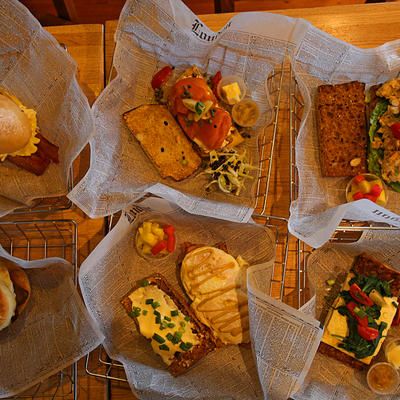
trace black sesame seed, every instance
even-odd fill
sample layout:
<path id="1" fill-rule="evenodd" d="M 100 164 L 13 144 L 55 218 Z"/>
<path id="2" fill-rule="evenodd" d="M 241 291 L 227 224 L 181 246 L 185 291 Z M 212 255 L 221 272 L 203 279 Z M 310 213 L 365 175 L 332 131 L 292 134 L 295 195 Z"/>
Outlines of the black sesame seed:
<path id="1" fill-rule="evenodd" d="M 185 156 L 182 156 L 182 159 L 185 160 Z"/>
<path id="2" fill-rule="evenodd" d="M 164 125 L 167 126 L 168 126 L 168 122 L 166 121 L 164 121 Z"/>
<path id="3" fill-rule="evenodd" d="M 214 125 L 214 128 L 217 128 L 217 125 Z"/>
<path id="4" fill-rule="evenodd" d="M 192 72 L 192 77 L 195 78 L 197 77 L 197 74 L 193 73 Z"/>
<path id="5" fill-rule="evenodd" d="M 162 146 L 161 148 L 161 152 L 164 152 L 164 148 Z"/>

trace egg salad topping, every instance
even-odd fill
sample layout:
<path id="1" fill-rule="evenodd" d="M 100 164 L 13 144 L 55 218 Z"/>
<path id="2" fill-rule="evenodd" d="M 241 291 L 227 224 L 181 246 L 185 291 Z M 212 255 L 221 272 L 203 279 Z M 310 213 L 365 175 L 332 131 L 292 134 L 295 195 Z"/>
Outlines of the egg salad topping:
<path id="1" fill-rule="evenodd" d="M 13 153 L 4 154 L 0 154 L 0 161 L 4 161 L 7 156 L 29 156 L 33 154 L 37 151 L 37 145 L 41 140 L 35 136 L 39 133 L 39 128 L 37 124 L 36 111 L 35 111 L 24 106 L 18 98 L 10 94 L 3 89 L 0 89 L 0 94 L 1 94 L 7 97 L 17 104 L 19 108 L 23 111 L 29 121 L 31 128 L 32 134 L 30 139 L 26 145 L 21 149 Z"/>
<path id="2" fill-rule="evenodd" d="M 160 355 L 164 362 L 169 366 L 172 362 L 176 352 L 184 352 L 188 351 L 194 346 L 200 343 L 198 336 L 192 330 L 193 325 L 190 321 L 190 317 L 184 315 L 169 296 L 156 286 L 144 281 L 142 286 L 129 295 L 132 305 L 132 310 L 131 317 L 136 318 L 138 322 L 140 333 L 148 339 L 151 339 L 151 344 L 154 352 Z"/>

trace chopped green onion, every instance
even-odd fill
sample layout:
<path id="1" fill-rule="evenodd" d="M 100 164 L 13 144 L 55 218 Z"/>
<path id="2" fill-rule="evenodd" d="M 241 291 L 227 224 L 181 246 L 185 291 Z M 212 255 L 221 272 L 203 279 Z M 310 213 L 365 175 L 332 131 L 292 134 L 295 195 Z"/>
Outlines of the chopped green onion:
<path id="1" fill-rule="evenodd" d="M 167 339 L 172 342 L 174 337 L 171 333 L 168 333 L 166 336 Z"/>
<path id="2" fill-rule="evenodd" d="M 185 342 L 182 342 L 179 347 L 184 351 L 186 351 L 190 350 L 193 346 L 193 344 L 189 342 L 183 343 Z"/>
<path id="3" fill-rule="evenodd" d="M 139 284 L 143 287 L 145 287 L 149 285 L 149 281 L 146 280 L 140 283 L 142 284 Z"/>
<path id="4" fill-rule="evenodd" d="M 179 343 L 180 342 L 182 337 L 182 333 L 177 331 L 174 334 L 172 342 L 175 344 Z"/>
<path id="5" fill-rule="evenodd" d="M 148 311 L 147 310 L 143 310 L 142 313 L 143 315 L 147 315 Z"/>
<path id="6" fill-rule="evenodd" d="M 179 315 L 179 311 L 177 310 L 172 310 L 171 312 L 171 316 L 178 316 Z"/>
<path id="7" fill-rule="evenodd" d="M 201 102 L 197 102 L 195 108 L 196 113 L 199 115 L 201 115 L 205 109 L 205 105 Z"/>
<path id="8" fill-rule="evenodd" d="M 153 303 L 153 299 L 146 299 L 145 304 L 152 304 Z"/>
<path id="9" fill-rule="evenodd" d="M 190 321 L 191 319 L 191 317 L 187 316 L 184 317 L 185 321 Z"/>
<path id="10" fill-rule="evenodd" d="M 175 326 L 175 324 L 173 323 L 169 323 L 167 324 L 168 328 L 174 328 Z"/>
<path id="11" fill-rule="evenodd" d="M 152 305 L 153 309 L 155 309 L 159 307 L 160 305 L 160 303 L 156 301 L 157 302 L 153 302 Z"/>
<path id="12" fill-rule="evenodd" d="M 163 344 L 159 346 L 159 349 L 162 350 L 169 351 L 169 347 L 165 344 Z"/>
<path id="13" fill-rule="evenodd" d="M 181 327 L 185 327 L 186 325 L 187 324 L 183 321 L 181 321 L 180 324 Z"/>
<path id="14" fill-rule="evenodd" d="M 160 316 L 156 316 L 155 321 L 156 324 L 160 324 L 161 322 L 161 317 Z"/>
<path id="15" fill-rule="evenodd" d="M 167 316 L 164 316 L 164 320 L 169 321 L 171 321 L 171 318 Z"/>
<path id="16" fill-rule="evenodd" d="M 392 304 L 397 310 L 399 307 L 399 305 L 395 302 L 393 300 Z"/>
<path id="17" fill-rule="evenodd" d="M 160 312 L 156 310 L 155 311 L 154 309 L 153 314 L 157 316 L 161 316 Z"/>
<path id="18" fill-rule="evenodd" d="M 159 343 L 160 343 L 160 344 L 165 342 L 165 339 L 156 333 L 155 332 L 152 338 Z"/>

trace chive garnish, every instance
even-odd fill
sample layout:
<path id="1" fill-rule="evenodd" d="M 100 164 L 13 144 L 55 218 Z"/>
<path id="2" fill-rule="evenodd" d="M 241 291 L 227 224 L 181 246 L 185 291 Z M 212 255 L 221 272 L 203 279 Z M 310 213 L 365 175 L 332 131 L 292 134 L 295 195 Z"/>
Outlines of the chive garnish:
<path id="1" fill-rule="evenodd" d="M 174 328 L 175 326 L 175 324 L 173 323 L 169 323 L 167 324 L 168 328 Z"/>
<path id="2" fill-rule="evenodd" d="M 166 336 L 167 339 L 172 342 L 174 337 L 171 333 L 168 333 Z"/>
<path id="3" fill-rule="evenodd" d="M 186 325 L 187 324 L 183 321 L 181 321 L 180 324 L 181 327 L 185 327 Z"/>
<path id="4" fill-rule="evenodd" d="M 186 351 L 191 350 L 189 349 L 193 347 L 193 344 L 189 342 L 183 343 L 185 342 L 181 342 L 179 347 L 184 351 Z"/>
<path id="5" fill-rule="evenodd" d="M 145 304 L 152 304 L 153 303 L 153 299 L 146 299 Z"/>
<path id="6" fill-rule="evenodd" d="M 140 283 L 142 284 L 139 284 L 143 287 L 148 286 L 149 285 L 149 281 L 146 280 Z"/>
<path id="7" fill-rule="evenodd" d="M 165 329 L 168 327 L 168 324 L 164 321 L 161 322 L 161 326 L 164 330 Z"/>
<path id="8" fill-rule="evenodd" d="M 154 302 L 153 300 L 152 305 L 153 309 L 155 309 L 159 307 L 160 305 L 160 303 L 156 301 Z"/>
<path id="9" fill-rule="evenodd" d="M 143 315 L 147 315 L 148 311 L 147 310 L 143 310 L 142 313 Z"/>
<path id="10" fill-rule="evenodd" d="M 161 344 L 165 342 L 165 339 L 156 333 L 155 333 L 152 338 L 156 341 Z"/>
<path id="11" fill-rule="evenodd" d="M 190 321 L 191 319 L 191 317 L 187 316 L 184 317 L 185 321 Z"/>
<path id="12" fill-rule="evenodd" d="M 156 324 L 160 324 L 161 322 L 161 317 L 160 316 L 156 316 L 155 321 Z"/>
<path id="13" fill-rule="evenodd" d="M 156 310 L 155 311 L 154 309 L 153 314 L 157 316 L 161 316 L 160 312 Z"/>
<path id="14" fill-rule="evenodd" d="M 171 318 L 167 316 L 164 316 L 164 320 L 169 321 L 171 321 Z"/>
<path id="15" fill-rule="evenodd" d="M 174 334 L 172 341 L 175 344 L 179 343 L 182 337 L 182 333 L 177 331 Z"/>
<path id="16" fill-rule="evenodd" d="M 179 312 L 178 310 L 172 310 L 171 312 L 171 316 L 178 316 Z"/>
<path id="17" fill-rule="evenodd" d="M 167 345 L 163 344 L 159 346 L 159 349 L 162 350 L 169 351 L 169 347 Z"/>

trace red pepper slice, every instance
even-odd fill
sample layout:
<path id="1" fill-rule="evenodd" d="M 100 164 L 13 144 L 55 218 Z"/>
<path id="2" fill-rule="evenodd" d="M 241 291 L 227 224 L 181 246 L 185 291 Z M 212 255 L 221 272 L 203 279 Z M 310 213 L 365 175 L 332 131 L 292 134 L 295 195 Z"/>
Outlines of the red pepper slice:
<path id="1" fill-rule="evenodd" d="M 390 128 L 392 132 L 395 137 L 395 138 L 400 139 L 400 122 L 396 122 L 390 126 Z"/>
<path id="2" fill-rule="evenodd" d="M 171 225 L 165 225 L 163 228 L 164 232 L 168 235 L 170 235 L 174 233 L 175 232 L 175 228 Z"/>
<path id="3" fill-rule="evenodd" d="M 162 240 L 156 244 L 151 250 L 152 254 L 155 255 L 156 255 L 162 251 L 167 248 L 167 243 L 163 240 Z"/>
<path id="4" fill-rule="evenodd" d="M 376 201 L 378 197 L 377 195 L 374 195 L 370 193 L 365 193 L 363 197 L 366 199 L 367 199 L 373 202 L 377 202 Z"/>
<path id="5" fill-rule="evenodd" d="M 355 283 L 353 283 L 350 287 L 350 293 L 353 298 L 360 303 L 365 305 L 370 306 L 374 305 L 374 302 L 370 299 L 366 293 L 362 292 L 361 288 Z"/>
<path id="6" fill-rule="evenodd" d="M 400 325 L 400 306 L 399 308 L 398 306 L 397 311 L 394 318 L 392 322 L 392 326 L 396 326 Z M 398 297 L 397 301 L 399 304 L 400 298 L 400 297 Z"/>
<path id="7" fill-rule="evenodd" d="M 364 180 L 365 180 L 365 176 L 363 175 L 359 175 L 355 177 L 354 176 L 353 181 L 354 183 L 358 184 Z"/>
<path id="8" fill-rule="evenodd" d="M 175 247 L 175 234 L 173 233 L 169 235 L 168 234 L 167 241 L 167 251 L 171 253 L 172 252 L 174 251 Z"/>
<path id="9" fill-rule="evenodd" d="M 354 200 L 359 200 L 364 198 L 364 196 L 362 192 L 357 192 L 355 193 L 354 193 L 352 197 L 353 197 Z"/>
<path id="10" fill-rule="evenodd" d="M 382 188 L 379 184 L 375 184 L 371 189 L 369 194 L 373 195 L 374 196 L 378 196 L 378 198 L 381 193 L 383 189 Z"/>
<path id="11" fill-rule="evenodd" d="M 217 91 L 217 87 L 222 78 L 222 75 L 220 71 L 218 71 L 212 79 L 211 85 L 212 87 L 213 92 L 216 97 L 218 97 Z"/>
<path id="12" fill-rule="evenodd" d="M 151 85 L 153 89 L 157 89 L 161 87 L 170 77 L 172 73 L 172 69 L 173 70 L 171 66 L 166 66 L 163 68 L 155 74 L 153 78 L 152 77 Z"/>
<path id="13" fill-rule="evenodd" d="M 371 327 L 359 325 L 357 325 L 357 330 L 361 337 L 368 341 L 371 341 L 375 339 L 379 336 L 379 333 L 377 329 Z"/>
<path id="14" fill-rule="evenodd" d="M 357 303 L 353 302 L 349 302 L 346 306 L 350 312 L 352 316 L 356 319 L 359 324 L 363 326 L 368 326 L 368 318 L 369 317 L 365 316 L 362 318 L 357 315 L 355 311 L 354 313 L 354 308 L 358 307 Z"/>

